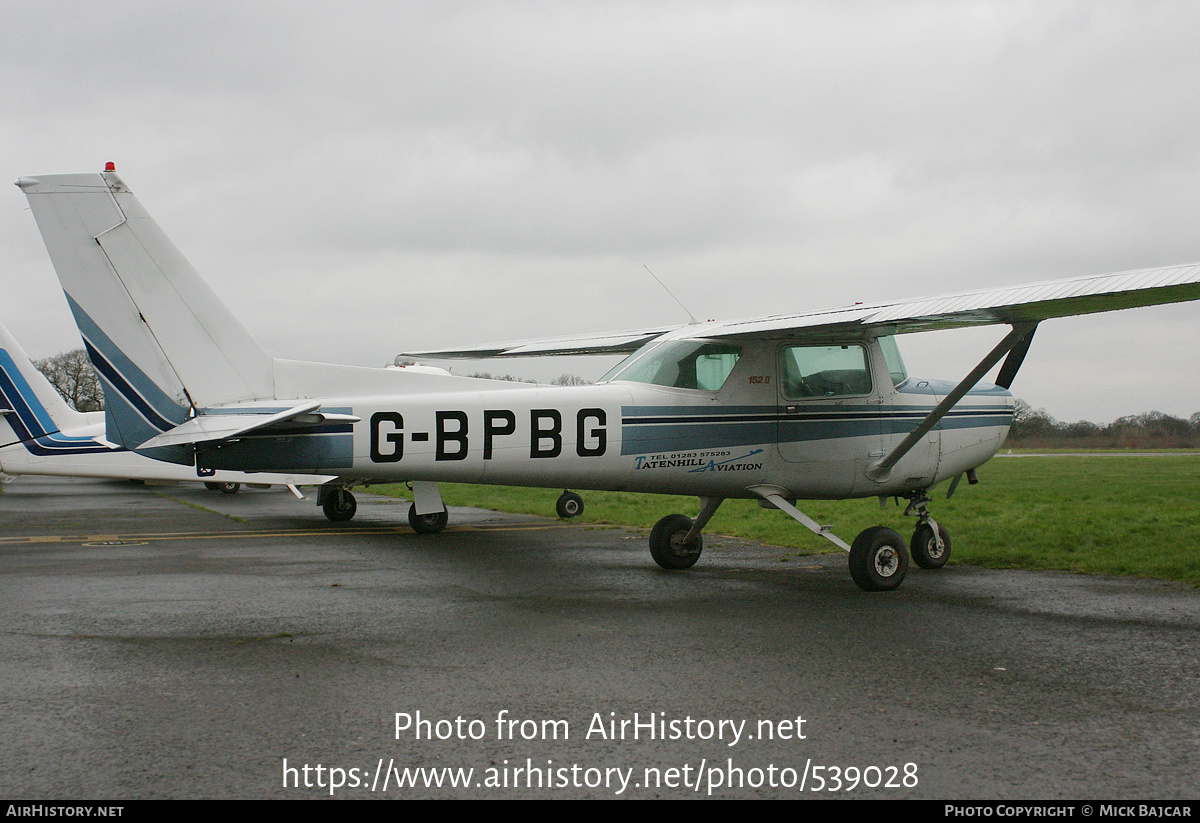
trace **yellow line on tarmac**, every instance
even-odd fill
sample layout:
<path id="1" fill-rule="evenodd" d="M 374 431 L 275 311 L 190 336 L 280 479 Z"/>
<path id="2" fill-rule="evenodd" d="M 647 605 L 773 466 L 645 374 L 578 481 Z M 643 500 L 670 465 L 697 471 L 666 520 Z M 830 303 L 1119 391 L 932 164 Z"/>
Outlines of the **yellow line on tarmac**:
<path id="1" fill-rule="evenodd" d="M 0 546 L 40 544 L 127 544 L 137 542 L 153 542 L 175 540 L 196 540 L 246 538 L 317 537 L 367 535 L 416 535 L 407 527 L 382 525 L 353 528 L 287 529 L 153 533 L 100 534 L 86 535 L 40 535 L 16 537 L 0 537 Z M 549 522 L 539 523 L 480 525 L 466 525 L 446 528 L 445 532 L 521 531 L 569 528 L 571 524 Z"/>

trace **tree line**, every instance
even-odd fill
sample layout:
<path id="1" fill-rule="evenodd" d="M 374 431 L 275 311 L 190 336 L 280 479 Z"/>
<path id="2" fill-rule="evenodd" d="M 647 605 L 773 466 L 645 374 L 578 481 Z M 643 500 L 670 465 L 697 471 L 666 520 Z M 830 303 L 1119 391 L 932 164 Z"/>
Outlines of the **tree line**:
<path id="1" fill-rule="evenodd" d="M 1034 409 L 1025 401 L 1018 399 L 1006 446 L 1022 448 L 1131 449 L 1200 448 L 1200 411 L 1186 419 L 1155 411 L 1121 417 L 1106 425 L 1101 425 L 1088 421 L 1069 423 L 1058 421 L 1043 409 Z"/>

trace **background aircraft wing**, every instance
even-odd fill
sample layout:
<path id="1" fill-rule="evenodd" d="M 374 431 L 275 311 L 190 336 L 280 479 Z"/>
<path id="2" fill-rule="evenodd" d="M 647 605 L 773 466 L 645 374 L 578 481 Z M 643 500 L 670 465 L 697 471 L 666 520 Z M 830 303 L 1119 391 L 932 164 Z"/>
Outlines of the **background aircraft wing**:
<path id="1" fill-rule="evenodd" d="M 671 325 L 647 329 L 572 336 L 511 341 L 459 348 L 410 351 L 400 353 L 396 358 L 431 359 L 469 359 L 592 354 L 599 355 L 629 353 L 635 351 L 648 341 L 682 326 Z"/>

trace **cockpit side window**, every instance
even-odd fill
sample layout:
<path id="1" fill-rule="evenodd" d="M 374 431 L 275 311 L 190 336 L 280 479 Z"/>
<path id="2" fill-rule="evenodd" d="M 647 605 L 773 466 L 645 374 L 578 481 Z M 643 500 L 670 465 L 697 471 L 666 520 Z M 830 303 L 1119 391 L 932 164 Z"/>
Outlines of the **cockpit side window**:
<path id="1" fill-rule="evenodd" d="M 782 351 L 782 392 L 787 399 L 864 395 L 871 392 L 872 384 L 865 347 L 858 344 L 785 347 Z"/>
<path id="2" fill-rule="evenodd" d="M 740 358 L 741 348 L 727 343 L 690 340 L 649 345 L 620 363 L 599 381 L 622 380 L 670 387 L 711 391 L 719 390 Z"/>

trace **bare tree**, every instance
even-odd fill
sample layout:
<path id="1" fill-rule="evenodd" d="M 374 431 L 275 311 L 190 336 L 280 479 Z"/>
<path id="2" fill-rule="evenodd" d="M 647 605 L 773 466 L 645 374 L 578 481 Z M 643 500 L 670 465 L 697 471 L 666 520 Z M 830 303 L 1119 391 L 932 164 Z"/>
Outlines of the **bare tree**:
<path id="1" fill-rule="evenodd" d="M 55 389 L 72 407 L 81 412 L 103 410 L 103 393 L 93 367 L 84 348 L 79 348 L 50 357 L 33 361 L 33 365 L 44 375 Z"/>
<path id="2" fill-rule="evenodd" d="M 511 374 L 497 375 L 487 372 L 477 372 L 467 375 L 472 378 L 505 381 L 512 382 L 535 383 L 536 381 L 516 376 Z"/>

